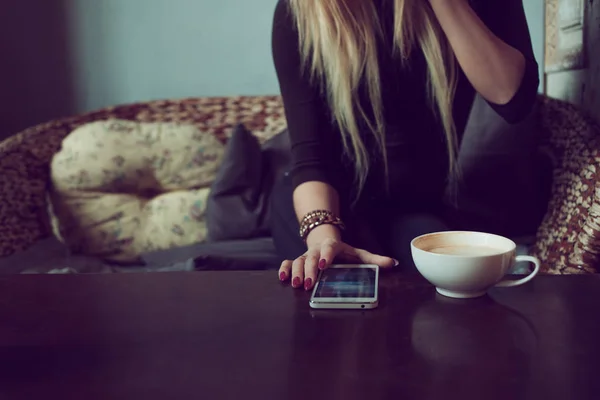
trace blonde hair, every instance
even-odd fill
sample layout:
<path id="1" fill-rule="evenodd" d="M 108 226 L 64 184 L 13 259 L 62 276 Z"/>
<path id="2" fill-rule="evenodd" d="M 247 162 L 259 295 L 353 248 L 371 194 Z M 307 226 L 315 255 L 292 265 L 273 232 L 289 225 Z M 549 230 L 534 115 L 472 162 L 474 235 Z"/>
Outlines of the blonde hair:
<path id="1" fill-rule="evenodd" d="M 297 25 L 300 50 L 305 67 L 309 69 L 310 76 L 322 83 L 333 116 L 341 132 L 345 152 L 353 158 L 359 194 L 363 189 L 370 166 L 370 156 L 359 131 L 358 118 L 362 119 L 375 138 L 384 161 L 386 176 L 388 171 L 382 101 L 377 49 L 377 41 L 382 32 L 378 14 L 372 0 L 288 0 Z M 428 66 L 428 93 L 432 109 L 440 119 L 445 132 L 451 177 L 458 174 L 456 162 L 458 147 L 453 114 L 453 104 L 457 81 L 456 62 L 452 51 L 427 1 L 421 0 L 395 0 L 394 44 L 397 54 L 405 65 L 409 61 L 413 47 L 417 44 L 422 50 Z M 372 110 L 365 110 L 359 99 L 358 90 L 365 83 Z"/>

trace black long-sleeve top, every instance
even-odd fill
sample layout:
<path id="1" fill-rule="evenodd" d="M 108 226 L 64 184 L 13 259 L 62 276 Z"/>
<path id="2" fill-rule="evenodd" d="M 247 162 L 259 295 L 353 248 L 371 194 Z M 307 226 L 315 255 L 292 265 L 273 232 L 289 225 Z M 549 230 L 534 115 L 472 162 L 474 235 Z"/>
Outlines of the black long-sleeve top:
<path id="1" fill-rule="evenodd" d="M 443 126 L 434 113 L 427 98 L 427 64 L 420 49 L 416 48 L 412 53 L 408 68 L 401 65 L 401 60 L 393 54 L 393 0 L 372 0 L 377 6 L 385 35 L 377 41 L 389 169 L 389 193 L 385 193 L 385 174 L 372 135 L 365 134 L 364 139 L 371 152 L 372 163 L 365 189 L 361 197 L 390 200 L 411 197 L 414 204 L 440 200 L 443 195 L 448 173 L 448 159 Z M 343 198 L 353 195 L 354 179 L 353 164 L 343 152 L 341 134 L 332 118 L 326 98 L 318 83 L 313 82 L 302 64 L 295 22 L 286 0 L 280 0 L 275 12 L 272 36 L 272 50 L 285 108 L 292 148 L 292 174 L 294 187 L 311 180 L 325 182 L 337 188 Z M 472 0 L 471 5 L 490 30 L 508 44 L 521 51 L 526 60 L 526 69 L 521 85 L 513 99 L 505 105 L 490 104 L 497 113 L 510 123 L 519 122 L 529 113 L 535 101 L 539 81 L 537 64 L 534 57 L 527 23 L 521 0 Z M 453 115 L 458 135 L 461 140 L 474 99 L 475 90 L 459 67 L 459 79 L 455 98 Z M 368 110 L 368 96 L 362 94 L 360 100 Z"/>

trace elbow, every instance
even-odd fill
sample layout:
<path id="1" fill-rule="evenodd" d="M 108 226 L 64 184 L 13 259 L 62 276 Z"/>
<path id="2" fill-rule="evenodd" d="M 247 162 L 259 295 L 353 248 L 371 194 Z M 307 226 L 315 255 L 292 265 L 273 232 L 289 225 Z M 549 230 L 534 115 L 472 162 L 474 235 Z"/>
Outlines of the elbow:
<path id="1" fill-rule="evenodd" d="M 510 124 L 516 124 L 521 122 L 528 118 L 534 110 L 537 99 L 539 82 L 539 78 L 536 73 L 535 77 L 529 82 L 525 82 L 524 85 L 510 101 L 514 101 L 514 106 L 513 110 L 505 115 L 504 119 Z"/>
<path id="2" fill-rule="evenodd" d="M 537 95 L 540 81 L 538 73 L 537 63 L 534 61 L 527 62 L 525 72 L 517 90 L 507 96 L 506 93 L 500 101 L 489 101 L 492 106 L 501 117 L 508 123 L 512 125 L 522 122 L 531 114 L 537 101 Z"/>
<path id="3" fill-rule="evenodd" d="M 520 123 L 524 121 L 534 112 L 537 96 L 534 99 L 527 107 L 522 109 L 518 112 L 514 114 L 504 118 L 507 123 L 511 125 L 515 125 Z"/>
<path id="4" fill-rule="evenodd" d="M 512 102 L 519 92 L 521 86 L 511 86 L 509 87 L 504 87 L 496 88 L 494 93 L 488 96 L 484 96 L 488 102 L 492 103 L 500 107 L 505 106 Z"/>
<path id="5" fill-rule="evenodd" d="M 512 52 L 511 57 L 507 56 L 503 63 L 498 62 L 499 67 L 494 70 L 495 77 L 490 76 L 490 80 L 489 85 L 487 85 L 485 93 L 479 92 L 488 102 L 493 103 L 499 106 L 503 106 L 509 104 L 519 93 L 524 85 L 529 83 L 530 78 L 528 62 L 521 52 L 511 48 Z"/>

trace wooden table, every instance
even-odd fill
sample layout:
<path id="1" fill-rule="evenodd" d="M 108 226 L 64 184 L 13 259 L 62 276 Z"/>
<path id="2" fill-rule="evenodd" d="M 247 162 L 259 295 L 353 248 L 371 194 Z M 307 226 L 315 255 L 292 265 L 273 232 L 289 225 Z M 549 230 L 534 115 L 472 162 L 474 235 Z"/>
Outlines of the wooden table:
<path id="1" fill-rule="evenodd" d="M 600 399 L 600 276 L 538 277 L 533 283 L 519 288 L 493 290 L 489 298 L 461 301 L 442 298 L 420 277 L 396 272 L 382 275 L 380 308 L 373 311 L 312 311 L 308 305 L 309 294 L 279 284 L 273 271 L 255 272 L 164 273 L 108 275 L 53 275 L 0 277 L 0 399 L 9 399 L 235 399 L 479 399 Z"/>

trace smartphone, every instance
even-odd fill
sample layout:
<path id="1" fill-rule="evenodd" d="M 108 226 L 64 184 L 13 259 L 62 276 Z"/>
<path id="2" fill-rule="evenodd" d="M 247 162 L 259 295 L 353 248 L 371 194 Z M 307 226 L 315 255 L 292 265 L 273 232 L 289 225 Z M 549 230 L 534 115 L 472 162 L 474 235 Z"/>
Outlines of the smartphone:
<path id="1" fill-rule="evenodd" d="M 310 301 L 310 307 L 317 309 L 372 309 L 377 307 L 378 303 L 378 293 L 379 267 L 375 265 L 334 265 L 320 272 L 317 282 L 314 287 Z"/>

